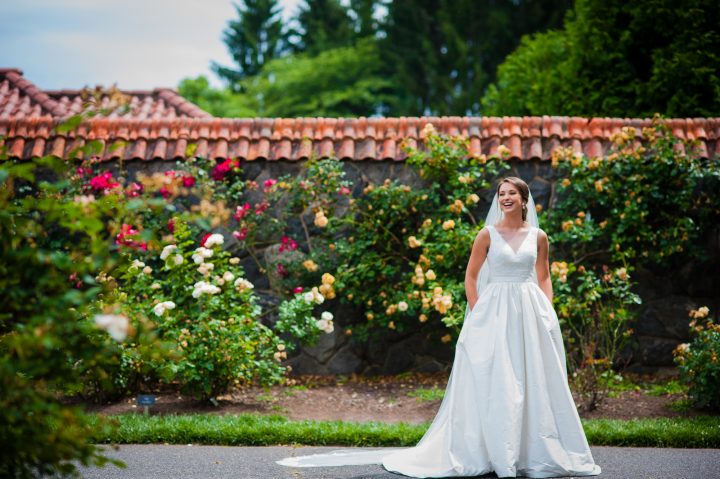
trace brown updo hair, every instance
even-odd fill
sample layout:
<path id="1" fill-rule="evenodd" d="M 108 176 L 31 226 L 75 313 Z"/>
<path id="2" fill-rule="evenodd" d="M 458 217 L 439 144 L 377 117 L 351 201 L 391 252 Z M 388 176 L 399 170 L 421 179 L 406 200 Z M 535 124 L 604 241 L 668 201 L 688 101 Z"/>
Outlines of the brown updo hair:
<path id="1" fill-rule="evenodd" d="M 517 188 L 520 194 L 523 201 L 522 214 L 522 220 L 526 221 L 528 212 L 527 208 L 527 204 L 529 200 L 529 196 L 530 192 L 529 187 L 525 181 L 520 178 L 510 176 L 512 177 L 505 177 L 499 181 L 495 192 L 499 195 L 500 186 L 504 183 L 509 183 Z"/>

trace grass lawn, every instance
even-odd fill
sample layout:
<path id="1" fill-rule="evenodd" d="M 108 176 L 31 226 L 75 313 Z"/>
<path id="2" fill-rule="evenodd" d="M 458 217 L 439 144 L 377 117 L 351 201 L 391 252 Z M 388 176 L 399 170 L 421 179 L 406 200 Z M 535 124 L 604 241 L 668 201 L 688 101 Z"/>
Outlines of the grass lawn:
<path id="1" fill-rule="evenodd" d="M 109 417 L 119 425 L 111 432 L 100 432 L 92 439 L 98 443 L 137 444 L 157 443 L 162 444 L 253 445 L 284 445 L 288 444 L 354 446 L 410 446 L 415 444 L 422 436 L 429 424 L 389 424 L 377 422 L 360 423 L 337 421 L 292 421 L 280 416 L 267 416 L 251 414 L 235 415 L 214 415 L 208 414 L 148 416 L 137 414 L 123 414 Z M 720 448 L 720 417 L 715 416 L 686 417 L 628 420 L 606 419 L 587 419 L 582 422 L 590 445 L 666 447 L 691 448 Z"/>

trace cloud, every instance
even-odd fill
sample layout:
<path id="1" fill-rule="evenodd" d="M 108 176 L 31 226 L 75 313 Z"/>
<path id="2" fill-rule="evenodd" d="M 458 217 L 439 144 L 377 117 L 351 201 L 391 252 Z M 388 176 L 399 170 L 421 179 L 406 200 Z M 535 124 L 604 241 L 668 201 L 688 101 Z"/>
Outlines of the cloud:
<path id="1" fill-rule="evenodd" d="M 233 64 L 221 37 L 229 19 L 235 18 L 235 8 L 231 1 L 219 0 L 65 0 L 61 2 L 50 0 L 27 0 L 15 2 L 0 1 L 0 66 L 22 68 L 27 78 L 45 89 L 79 88 L 85 85 L 110 85 L 114 83 L 125 89 L 148 89 L 159 86 L 176 86 L 183 77 L 206 74 L 216 86 L 219 82 L 210 71 L 211 60 L 227 65 Z M 285 15 L 295 10 L 299 0 L 280 1 L 286 9 Z"/>

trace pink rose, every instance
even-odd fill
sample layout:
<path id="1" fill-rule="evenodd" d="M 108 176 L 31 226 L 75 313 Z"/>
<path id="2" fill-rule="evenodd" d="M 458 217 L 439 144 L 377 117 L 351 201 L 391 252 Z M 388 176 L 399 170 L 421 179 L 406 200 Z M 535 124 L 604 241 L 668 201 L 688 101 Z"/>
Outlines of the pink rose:
<path id="1" fill-rule="evenodd" d="M 240 241 L 244 240 L 246 238 L 248 231 L 248 227 L 244 227 L 239 230 L 241 231 L 235 231 L 233 232 L 233 236 Z"/>
<path id="2" fill-rule="evenodd" d="M 234 215 L 235 220 L 240 221 L 250 211 L 251 207 L 247 201 L 242 207 L 238 206 Z"/>
<path id="3" fill-rule="evenodd" d="M 183 176 L 182 180 L 183 184 L 184 187 L 188 187 L 189 188 L 194 186 L 196 182 L 196 180 L 193 175 L 189 175 L 187 176 Z"/>
<path id="4" fill-rule="evenodd" d="M 279 248 L 279 252 L 296 250 L 298 247 L 297 243 L 291 238 L 290 238 L 286 236 L 282 236 L 281 240 L 281 244 Z"/>
<path id="5" fill-rule="evenodd" d="M 139 234 L 139 231 L 135 229 L 129 224 L 123 224 L 120 232 L 116 237 L 115 243 L 119 245 L 129 247 L 133 249 L 139 249 L 143 251 L 147 251 L 147 243 L 138 241 L 132 238 Z"/>
<path id="6" fill-rule="evenodd" d="M 260 215 L 269 207 L 269 204 L 267 202 L 263 202 L 261 203 L 256 205 L 255 208 L 255 214 L 259 216 Z"/>
<path id="7" fill-rule="evenodd" d="M 233 169 L 239 167 L 239 161 L 228 158 L 226 160 L 219 164 L 214 167 L 211 173 L 212 178 L 217 181 L 223 181 L 228 173 Z"/>
<path id="8" fill-rule="evenodd" d="M 301 293 L 303 292 L 303 288 L 302 286 L 299 286 L 292 289 L 294 295 L 295 294 Z"/>
<path id="9" fill-rule="evenodd" d="M 107 172 L 96 176 L 90 179 L 90 186 L 94 191 L 99 192 L 106 192 L 109 190 L 120 186 L 120 184 L 112 180 L 112 172 Z"/>
<path id="10" fill-rule="evenodd" d="M 144 189 L 142 185 L 138 183 L 134 182 L 127 187 L 125 191 L 126 197 L 136 197 L 143 193 Z"/>

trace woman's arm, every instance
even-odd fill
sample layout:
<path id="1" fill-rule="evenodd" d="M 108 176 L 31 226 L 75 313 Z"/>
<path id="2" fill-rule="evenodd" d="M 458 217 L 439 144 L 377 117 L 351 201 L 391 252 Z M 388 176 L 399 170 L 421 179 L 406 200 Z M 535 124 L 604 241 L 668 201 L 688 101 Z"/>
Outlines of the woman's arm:
<path id="1" fill-rule="evenodd" d="M 552 303 L 553 297 L 552 283 L 550 278 L 549 263 L 549 241 L 547 235 L 544 231 L 539 230 L 537 243 L 538 245 L 538 252 L 536 264 L 536 273 L 539 287 Z"/>
<path id="2" fill-rule="evenodd" d="M 465 281 L 466 296 L 471 309 L 473 308 L 478 299 L 477 294 L 477 283 L 479 272 L 486 259 L 488 250 L 490 245 L 490 235 L 487 228 L 483 228 L 476 237 L 473 244 L 470 257 L 466 268 Z"/>

